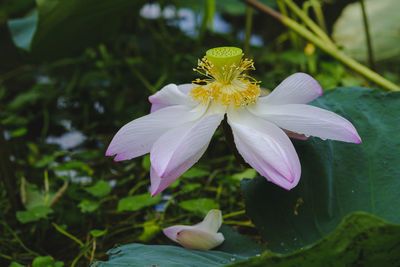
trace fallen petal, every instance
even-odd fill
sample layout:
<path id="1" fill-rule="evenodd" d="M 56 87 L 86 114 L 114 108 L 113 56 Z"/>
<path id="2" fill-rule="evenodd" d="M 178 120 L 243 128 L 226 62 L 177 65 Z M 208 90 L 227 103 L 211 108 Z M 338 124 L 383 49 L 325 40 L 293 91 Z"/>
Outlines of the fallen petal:
<path id="1" fill-rule="evenodd" d="M 185 248 L 203 250 L 208 250 L 213 248 L 219 245 L 224 241 L 224 237 L 221 233 L 217 233 L 222 223 L 222 215 L 220 210 L 214 210 L 209 211 L 204 220 L 200 223 L 193 226 L 181 225 L 177 225 L 166 228 L 163 231 L 166 236 L 172 240 L 180 244 Z"/>

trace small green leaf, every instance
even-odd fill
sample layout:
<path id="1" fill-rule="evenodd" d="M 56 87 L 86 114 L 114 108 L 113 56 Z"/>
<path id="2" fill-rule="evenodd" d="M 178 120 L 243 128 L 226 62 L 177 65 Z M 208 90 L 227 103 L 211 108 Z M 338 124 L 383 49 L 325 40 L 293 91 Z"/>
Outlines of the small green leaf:
<path id="1" fill-rule="evenodd" d="M 78 204 L 78 205 L 83 213 L 89 213 L 93 212 L 98 209 L 99 205 L 100 205 L 99 202 L 91 200 L 85 199 Z"/>
<path id="2" fill-rule="evenodd" d="M 22 265 L 14 261 L 10 263 L 12 264 L 9 265 L 9 267 L 25 267 L 25 265 Z"/>
<path id="3" fill-rule="evenodd" d="M 64 263 L 60 261 L 57 261 L 57 262 L 50 256 L 38 256 L 33 260 L 32 267 L 60 267 L 64 266 Z"/>
<path id="4" fill-rule="evenodd" d="M 16 46 L 25 50 L 28 51 L 30 50 L 30 45 L 36 30 L 38 18 L 38 13 L 36 9 L 30 15 L 24 18 L 20 18 L 12 19 L 8 21 L 8 26 L 10 30 L 13 40 Z"/>
<path id="5" fill-rule="evenodd" d="M 27 211 L 17 211 L 16 216 L 18 220 L 22 223 L 26 223 L 40 220 L 42 218 L 47 218 L 47 215 L 53 212 L 54 211 L 50 208 L 46 206 L 37 206 Z"/>
<path id="6" fill-rule="evenodd" d="M 199 183 L 189 183 L 184 185 L 183 185 L 181 189 L 184 193 L 187 193 L 197 189 L 201 187 L 201 184 Z"/>
<path id="7" fill-rule="evenodd" d="M 105 181 L 98 181 L 95 185 L 84 189 L 92 195 L 100 198 L 108 195 L 111 191 L 111 187 L 109 183 Z"/>
<path id="8" fill-rule="evenodd" d="M 191 178 L 202 177 L 206 176 L 210 174 L 210 172 L 206 170 L 198 168 L 192 168 L 190 169 L 184 173 L 182 175 L 183 178 Z"/>
<path id="9" fill-rule="evenodd" d="M 54 170 L 57 171 L 65 171 L 76 170 L 80 170 L 88 174 L 88 175 L 92 175 L 93 173 L 93 169 L 92 169 L 85 163 L 78 161 L 70 161 L 66 162 L 60 163 L 53 167 Z"/>
<path id="10" fill-rule="evenodd" d="M 119 212 L 124 211 L 136 211 L 141 209 L 145 207 L 151 206 L 156 204 L 161 201 L 161 196 L 159 195 L 154 196 L 156 197 L 151 197 L 151 195 L 147 193 L 143 194 L 126 197 L 120 200 L 119 201 L 118 206 L 118 210 Z"/>
<path id="11" fill-rule="evenodd" d="M 219 209 L 219 205 L 213 199 L 207 198 L 201 198 L 197 199 L 193 199 L 180 202 L 179 205 L 182 208 L 188 211 L 197 213 L 199 215 L 204 216 L 212 209 Z"/>
<path id="12" fill-rule="evenodd" d="M 95 230 L 91 230 L 90 233 L 93 237 L 98 237 L 102 236 L 106 234 L 108 230 L 107 229 L 103 230 L 93 229 Z"/>
<path id="13" fill-rule="evenodd" d="M 21 128 L 16 129 L 10 132 L 10 136 L 13 137 L 18 137 L 23 136 L 27 133 L 27 129 L 25 127 L 21 127 Z"/>
<path id="14" fill-rule="evenodd" d="M 160 226 L 155 222 L 157 221 L 148 221 L 144 223 L 143 228 L 144 226 L 143 233 L 139 236 L 138 240 L 142 242 L 148 242 L 152 240 L 161 230 Z"/>
<path id="15" fill-rule="evenodd" d="M 243 171 L 243 172 L 232 175 L 232 178 L 238 181 L 240 181 L 245 178 L 247 178 L 251 179 L 257 176 L 257 171 L 251 168 L 249 168 Z"/>

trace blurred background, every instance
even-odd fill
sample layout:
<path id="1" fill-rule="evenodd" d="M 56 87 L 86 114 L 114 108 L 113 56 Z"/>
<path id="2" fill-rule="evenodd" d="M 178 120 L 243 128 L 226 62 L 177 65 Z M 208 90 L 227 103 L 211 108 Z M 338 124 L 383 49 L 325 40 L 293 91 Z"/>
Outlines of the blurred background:
<path id="1" fill-rule="evenodd" d="M 147 98 L 169 83 L 189 83 L 197 77 L 193 69 L 208 49 L 219 46 L 235 46 L 243 49 L 246 57 L 254 59 L 256 69 L 253 74 L 264 88 L 272 89 L 293 72 L 306 72 L 316 78 L 326 91 L 343 85 L 385 89 L 325 51 L 321 50 L 313 40 L 304 38 L 277 19 L 241 1 L 231 0 L 174 1 L 84 0 L 1 0 L 0 5 L 0 151 L 0 210 L 0 266 L 49 262 L 55 266 L 86 266 L 94 260 L 106 260 L 105 252 L 116 244 L 136 242 L 158 244 L 170 242 L 161 234 L 161 229 L 172 224 L 198 222 L 211 208 L 221 208 L 226 216 L 224 222 L 259 242 L 259 235 L 242 211 L 244 206 L 238 185 L 241 179 L 256 177 L 256 171 L 238 166 L 226 145 L 223 134 L 217 132 L 204 158 L 160 196 L 149 198 L 149 156 L 124 162 L 115 163 L 103 153 L 113 135 L 124 124 L 149 112 L 150 108 Z M 400 25 L 398 21 L 400 0 L 373 1 L 323 0 L 292 1 L 282 0 L 263 0 L 262 4 L 290 18 L 305 29 L 312 30 L 311 19 L 322 33 L 318 35 L 326 45 L 360 62 L 396 84 L 400 84 Z M 366 38 L 366 28 L 370 38 Z"/>

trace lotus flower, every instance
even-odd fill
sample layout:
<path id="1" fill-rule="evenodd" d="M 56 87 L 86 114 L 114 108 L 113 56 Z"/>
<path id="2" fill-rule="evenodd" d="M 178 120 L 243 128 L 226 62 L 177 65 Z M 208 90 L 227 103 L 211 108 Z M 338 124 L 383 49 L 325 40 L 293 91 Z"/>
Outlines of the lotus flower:
<path id="1" fill-rule="evenodd" d="M 166 228 L 163 231 L 166 236 L 175 242 L 179 243 L 185 248 L 201 250 L 208 250 L 218 246 L 224 241 L 224 237 L 221 233 L 217 233 L 222 223 L 222 215 L 220 210 L 214 210 L 209 211 L 203 221 L 193 226 L 181 225 L 177 225 Z"/>
<path id="2" fill-rule="evenodd" d="M 232 130 L 237 149 L 245 161 L 269 181 L 287 190 L 291 189 L 298 184 L 301 174 L 299 158 L 288 136 L 302 138 L 310 136 L 360 144 L 361 140 L 353 125 L 346 119 L 332 112 L 306 104 L 322 95 L 322 88 L 315 79 L 304 73 L 297 73 L 288 77 L 267 96 L 260 96 L 260 84 L 244 72 L 254 69 L 253 60 L 243 59 L 241 48 L 221 47 L 208 50 L 205 57 L 199 61 L 197 71 L 207 77 L 203 79 L 197 79 L 191 84 L 176 85 L 170 84 L 148 98 L 152 105 L 150 114 L 134 120 L 122 127 L 113 138 L 106 152 L 107 156 L 116 155 L 115 161 L 128 160 L 150 152 L 151 168 L 150 175 L 152 196 L 161 192 L 198 161 L 207 148 L 215 131 L 225 116 Z"/>

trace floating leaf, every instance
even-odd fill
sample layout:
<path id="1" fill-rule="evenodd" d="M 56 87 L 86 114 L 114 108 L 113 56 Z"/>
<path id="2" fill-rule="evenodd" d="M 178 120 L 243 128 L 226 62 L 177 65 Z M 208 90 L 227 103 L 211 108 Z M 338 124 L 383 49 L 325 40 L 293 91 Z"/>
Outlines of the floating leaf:
<path id="1" fill-rule="evenodd" d="M 162 245 L 154 245 L 132 244 L 125 245 L 108 251 L 110 258 L 108 262 L 96 262 L 91 267 L 105 267 L 118 266 L 122 267 L 145 266 L 161 266 L 165 267 L 180 266 L 212 267 L 217 266 L 224 266 L 233 262 L 253 257 L 263 252 L 264 248 L 226 226 L 222 226 L 220 230 L 223 234 L 225 238 L 224 242 L 217 250 L 205 251 L 186 249 L 178 246 Z"/>

